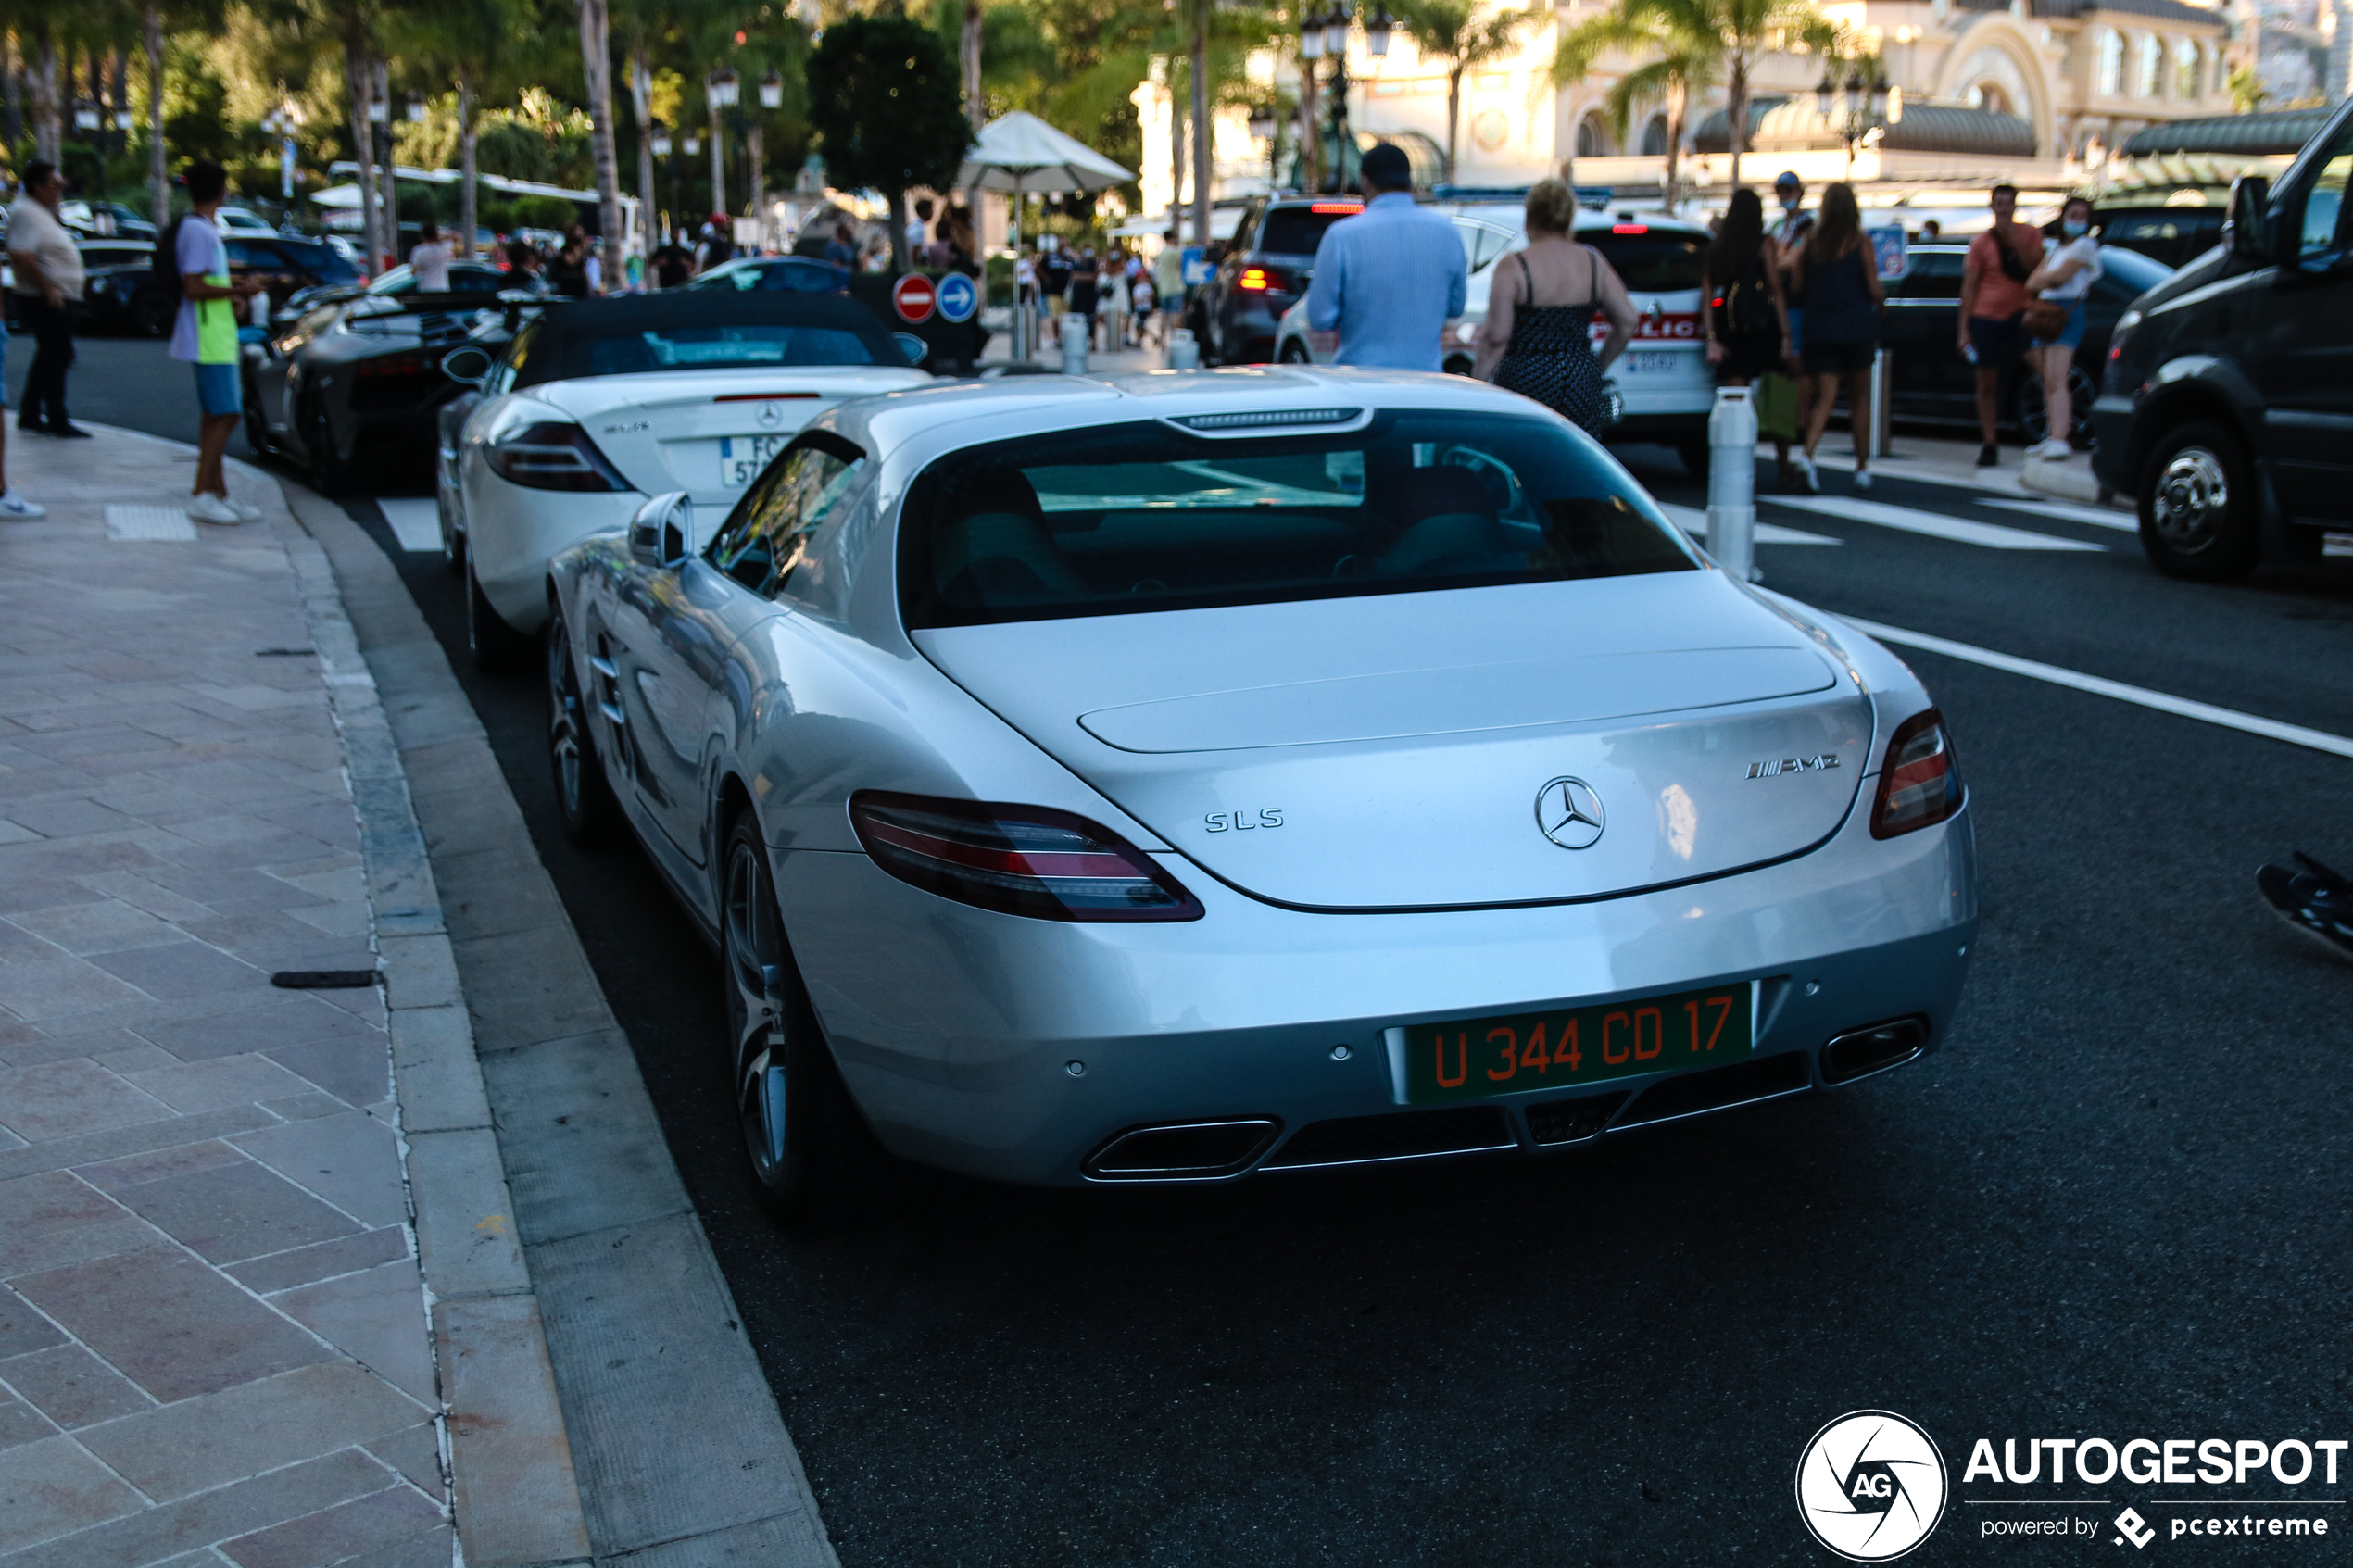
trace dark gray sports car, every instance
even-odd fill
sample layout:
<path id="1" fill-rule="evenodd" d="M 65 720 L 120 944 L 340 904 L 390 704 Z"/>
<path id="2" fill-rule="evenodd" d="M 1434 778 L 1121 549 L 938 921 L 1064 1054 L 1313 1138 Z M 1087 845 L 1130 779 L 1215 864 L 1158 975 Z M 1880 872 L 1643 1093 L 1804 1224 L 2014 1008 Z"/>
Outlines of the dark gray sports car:
<path id="1" fill-rule="evenodd" d="M 445 361 L 459 347 L 479 347 L 494 358 L 511 338 L 526 307 L 519 300 L 489 300 L 480 294 L 366 295 L 323 302 L 243 349 L 246 435 L 257 453 L 280 452 L 308 467 L 315 487 L 328 495 L 345 487 L 360 469 L 387 464 L 422 462 L 434 451 L 439 407 L 467 388 L 445 370 Z"/>

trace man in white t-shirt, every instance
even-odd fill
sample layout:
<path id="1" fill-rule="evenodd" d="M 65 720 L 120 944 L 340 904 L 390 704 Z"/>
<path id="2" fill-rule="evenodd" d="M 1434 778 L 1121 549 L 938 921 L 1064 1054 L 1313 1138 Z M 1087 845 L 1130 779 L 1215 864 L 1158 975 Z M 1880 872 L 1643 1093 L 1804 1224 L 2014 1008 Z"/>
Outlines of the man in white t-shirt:
<path id="1" fill-rule="evenodd" d="M 86 437 L 89 433 L 71 424 L 66 407 L 66 375 L 74 359 L 72 322 L 74 304 L 82 298 L 85 273 L 78 245 L 57 216 L 65 187 L 63 174 L 44 159 L 27 164 L 20 195 L 9 209 L 7 243 L 20 317 L 35 337 L 37 350 L 25 384 L 19 429 L 69 437 Z"/>
<path id="2" fill-rule="evenodd" d="M 188 516 L 196 521 L 225 526 L 260 519 L 260 510 L 230 498 L 223 470 L 224 450 L 243 414 L 235 307 L 265 287 L 262 278 L 232 278 L 225 244 L 212 220 L 225 198 L 226 174 L 220 165 L 200 160 L 189 166 L 184 176 L 192 208 L 176 225 L 173 254 L 182 296 L 169 350 L 170 357 L 194 365 L 201 413 L 199 456 Z"/>
<path id="3" fill-rule="evenodd" d="M 409 259 L 420 292 L 443 293 L 449 290 L 449 270 L 453 256 L 453 246 L 442 236 L 435 223 L 427 220 L 422 225 L 420 243 L 412 248 Z"/>

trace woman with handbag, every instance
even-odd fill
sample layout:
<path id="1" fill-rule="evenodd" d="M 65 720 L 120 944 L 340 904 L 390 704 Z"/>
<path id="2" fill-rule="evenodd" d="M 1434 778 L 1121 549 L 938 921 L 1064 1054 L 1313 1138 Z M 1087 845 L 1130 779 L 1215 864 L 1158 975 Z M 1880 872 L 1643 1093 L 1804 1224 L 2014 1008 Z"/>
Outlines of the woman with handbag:
<path id="1" fill-rule="evenodd" d="M 1488 313 L 1479 330 L 1473 375 L 1541 403 L 1597 437 L 1614 422 L 1604 374 L 1631 338 L 1638 316 L 1621 281 L 1599 252 L 1574 240 L 1575 199 L 1570 188 L 1556 177 L 1536 182 L 1524 202 L 1527 245 L 1496 262 Z M 1592 345 L 1591 326 L 1597 312 L 1607 320 L 1609 333 L 1597 356 Z"/>
<path id="2" fill-rule="evenodd" d="M 1774 441 L 1780 483 L 1785 490 L 1792 483 L 1791 447 L 1799 433 L 1794 396 L 1783 361 L 1793 357 L 1789 320 L 1779 270 L 1768 252 L 1760 198 L 1753 189 L 1735 190 L 1723 220 L 1705 257 L 1701 323 L 1707 358 L 1720 385 L 1755 387 L 1759 433 Z"/>
<path id="3" fill-rule="evenodd" d="M 2087 329 L 2089 291 L 2102 272 L 2097 242 L 2090 233 L 2092 208 L 2087 197 L 2069 197 L 2047 237 L 2053 242 L 2025 285 L 2038 296 L 2027 309 L 2027 325 L 2036 341 L 2034 354 L 2044 387 L 2048 427 L 2045 439 L 2029 451 L 2029 457 L 2060 460 L 2071 455 L 2072 403 L 2070 383 L 2073 357 Z"/>
<path id="4" fill-rule="evenodd" d="M 1851 186 L 1840 182 L 1826 187 L 1817 225 L 1798 255 L 1798 275 L 1806 298 L 1803 366 L 1809 379 L 1812 402 L 1806 415 L 1805 450 L 1793 460 L 1807 491 L 1819 493 L 1814 456 L 1842 383 L 1847 392 L 1856 454 L 1854 490 L 1869 488 L 1868 425 L 1870 372 L 1876 354 L 1883 300 L 1874 249 L 1861 231 L 1859 212 Z"/>

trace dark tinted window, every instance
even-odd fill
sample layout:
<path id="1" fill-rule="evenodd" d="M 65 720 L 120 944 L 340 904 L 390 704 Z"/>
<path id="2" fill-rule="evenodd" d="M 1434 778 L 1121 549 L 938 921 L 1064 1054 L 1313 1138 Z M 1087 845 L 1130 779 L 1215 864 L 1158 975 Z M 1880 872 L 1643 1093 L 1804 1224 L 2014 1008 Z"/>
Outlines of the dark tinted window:
<path id="1" fill-rule="evenodd" d="M 1906 272 L 1896 287 L 1895 293 L 1900 298 L 1957 301 L 1960 295 L 1967 253 L 1958 249 L 1927 250 L 1916 247 L 1908 253 Z"/>
<path id="2" fill-rule="evenodd" d="M 472 293 L 494 293 L 506 285 L 507 276 L 490 266 L 452 267 L 447 282 L 451 291 Z"/>
<path id="3" fill-rule="evenodd" d="M 641 329 L 595 337 L 586 344 L 588 366 L 581 373 L 591 376 L 663 371 L 777 367 L 859 366 L 882 363 L 857 334 L 838 329 L 762 323 Z"/>
<path id="4" fill-rule="evenodd" d="M 1313 256 L 1317 250 L 1324 234 L 1332 224 L 1361 210 L 1354 203 L 1322 203 L 1306 206 L 1271 207 L 1260 231 L 1259 248 L 1266 253 Z"/>
<path id="5" fill-rule="evenodd" d="M 1703 238 L 1670 232 L 1622 233 L 1588 231 L 1576 235 L 1579 240 L 1594 247 L 1606 259 L 1630 293 L 1660 293 L 1695 290 L 1701 287 L 1705 244 Z"/>
<path id="6" fill-rule="evenodd" d="M 900 537 L 902 609 L 910 628 L 1015 621 L 1693 570 L 1698 562 L 1646 495 L 1600 450 L 1551 420 L 1402 409 L 1378 413 L 1367 429 L 1346 433 L 1227 439 L 1189 435 L 1155 421 L 1063 433 L 959 452 L 927 469 L 906 501 Z"/>
<path id="7" fill-rule="evenodd" d="M 773 463 L 736 507 L 706 553 L 712 565 L 752 592 L 773 598 L 789 583 L 798 571 L 819 571 L 809 559 L 809 544 L 820 526 L 848 492 L 863 465 L 862 455 L 822 438 L 806 438 Z"/>

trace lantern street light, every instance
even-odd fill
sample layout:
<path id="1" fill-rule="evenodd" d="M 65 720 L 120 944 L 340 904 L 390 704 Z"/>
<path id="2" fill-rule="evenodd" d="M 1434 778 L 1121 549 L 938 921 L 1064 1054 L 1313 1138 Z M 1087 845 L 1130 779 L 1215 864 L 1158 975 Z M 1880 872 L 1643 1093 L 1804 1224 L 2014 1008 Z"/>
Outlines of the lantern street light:
<path id="1" fill-rule="evenodd" d="M 1395 24 L 1385 5 L 1378 5 L 1364 24 L 1367 44 L 1367 53 L 1374 57 L 1385 57 L 1389 50 Z"/>
<path id="2" fill-rule="evenodd" d="M 731 68 L 723 67 L 709 75 L 706 81 L 707 97 L 709 104 L 715 108 L 734 107 L 738 104 L 740 96 L 740 78 Z"/>
<path id="3" fill-rule="evenodd" d="M 406 107 L 406 117 L 411 123 L 422 123 L 427 117 L 427 101 L 421 92 L 413 90 L 407 94 Z"/>
<path id="4" fill-rule="evenodd" d="M 1322 12 L 1302 14 L 1300 37 L 1300 50 L 1302 60 L 1311 62 L 1321 59 L 1325 53 L 1325 22 Z"/>
<path id="5" fill-rule="evenodd" d="M 780 74 L 772 69 L 759 82 L 759 96 L 761 105 L 764 109 L 773 110 L 782 107 L 785 82 Z"/>
<path id="6" fill-rule="evenodd" d="M 1876 132 L 1882 132 L 1891 123 L 1888 115 L 1891 87 L 1874 63 L 1871 79 L 1866 82 L 1863 62 L 1851 63 L 1843 85 L 1838 80 L 1835 62 L 1829 62 L 1815 92 L 1818 112 L 1845 149 L 1847 174 L 1851 178 L 1856 149 Z"/>

